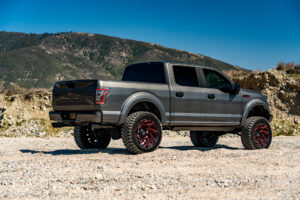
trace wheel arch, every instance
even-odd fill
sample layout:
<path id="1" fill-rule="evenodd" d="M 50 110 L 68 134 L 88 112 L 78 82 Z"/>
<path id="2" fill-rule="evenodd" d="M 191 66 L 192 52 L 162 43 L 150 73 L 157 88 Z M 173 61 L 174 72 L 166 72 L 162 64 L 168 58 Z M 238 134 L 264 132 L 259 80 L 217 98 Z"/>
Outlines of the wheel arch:
<path id="1" fill-rule="evenodd" d="M 270 121 L 272 115 L 271 115 L 269 107 L 263 100 L 259 99 L 253 99 L 245 105 L 244 111 L 242 117 L 242 121 L 241 125 L 243 126 L 248 118 L 252 116 L 259 116 L 264 117 L 268 120 Z"/>
<path id="2" fill-rule="evenodd" d="M 133 94 L 126 99 L 121 108 L 121 113 L 119 121 L 119 124 L 124 124 L 128 115 L 134 112 L 141 111 L 148 111 L 154 113 L 160 120 L 163 125 L 166 121 L 166 117 L 165 114 L 166 112 L 164 107 L 161 101 L 154 95 L 150 93 L 144 92 L 140 92 Z"/>

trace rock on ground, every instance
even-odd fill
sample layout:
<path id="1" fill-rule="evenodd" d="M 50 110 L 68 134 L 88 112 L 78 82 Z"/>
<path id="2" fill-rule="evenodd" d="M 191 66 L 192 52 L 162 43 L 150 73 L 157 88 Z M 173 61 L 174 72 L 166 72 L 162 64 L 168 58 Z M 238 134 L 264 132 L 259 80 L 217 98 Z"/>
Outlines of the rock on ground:
<path id="1" fill-rule="evenodd" d="M 274 138 L 270 148 L 262 150 L 243 150 L 239 137 L 229 138 L 222 137 L 216 147 L 211 149 L 193 147 L 188 137 L 173 137 L 165 136 L 159 149 L 154 152 L 140 155 L 128 155 L 121 140 L 111 142 L 110 146 L 104 150 L 78 150 L 72 138 L 0 138 L 0 198 L 11 199 L 205 199 L 300 199 L 300 137 L 286 137 L 282 136 Z"/>

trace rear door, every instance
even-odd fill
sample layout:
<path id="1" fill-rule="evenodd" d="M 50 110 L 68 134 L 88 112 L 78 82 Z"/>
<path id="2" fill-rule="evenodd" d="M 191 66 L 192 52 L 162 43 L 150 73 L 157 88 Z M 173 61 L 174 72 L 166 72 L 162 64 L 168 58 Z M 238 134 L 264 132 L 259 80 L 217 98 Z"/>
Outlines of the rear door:
<path id="1" fill-rule="evenodd" d="M 206 96 L 204 92 L 204 88 L 201 87 L 203 83 L 199 72 L 199 68 L 191 66 L 175 65 L 171 65 L 169 71 L 170 71 L 172 92 L 171 91 L 172 99 L 171 97 L 172 107 L 172 124 L 177 125 L 200 125 L 205 123 L 205 110 Z"/>
<path id="2" fill-rule="evenodd" d="M 206 103 L 206 116 L 205 120 L 207 125 L 211 125 L 213 126 L 218 125 L 222 126 L 231 125 L 239 125 L 241 117 L 241 97 L 239 93 L 235 94 L 231 92 L 230 88 L 232 87 L 233 83 L 227 78 L 222 74 L 215 70 L 211 69 L 207 69 L 203 68 L 202 74 L 205 80 L 206 90 L 207 94 L 206 95 L 207 102 Z"/>

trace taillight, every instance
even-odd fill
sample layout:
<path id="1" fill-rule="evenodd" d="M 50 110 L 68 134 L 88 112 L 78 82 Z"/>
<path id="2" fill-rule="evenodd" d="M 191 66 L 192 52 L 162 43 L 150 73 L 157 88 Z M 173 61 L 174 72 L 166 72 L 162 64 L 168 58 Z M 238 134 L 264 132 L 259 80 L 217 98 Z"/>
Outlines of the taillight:
<path id="1" fill-rule="evenodd" d="M 104 104 L 105 102 L 105 98 L 109 91 L 109 89 L 107 89 L 97 88 L 96 91 L 96 104 Z"/>

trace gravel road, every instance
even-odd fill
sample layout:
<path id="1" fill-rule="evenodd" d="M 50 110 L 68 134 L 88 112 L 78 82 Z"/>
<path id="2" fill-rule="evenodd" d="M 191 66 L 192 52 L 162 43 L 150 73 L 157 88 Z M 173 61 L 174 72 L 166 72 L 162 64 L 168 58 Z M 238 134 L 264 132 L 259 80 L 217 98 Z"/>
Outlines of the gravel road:
<path id="1" fill-rule="evenodd" d="M 165 136 L 159 149 L 154 152 L 140 155 L 128 155 L 121 140 L 111 142 L 109 148 L 102 150 L 91 150 L 79 151 L 72 138 L 0 138 L 0 199 L 205 199 L 300 199 L 300 137 L 274 137 L 270 149 L 251 151 L 243 150 L 239 137 L 231 138 L 220 138 L 218 145 L 213 149 L 197 148 L 193 147 L 188 137 L 169 137 Z"/>

